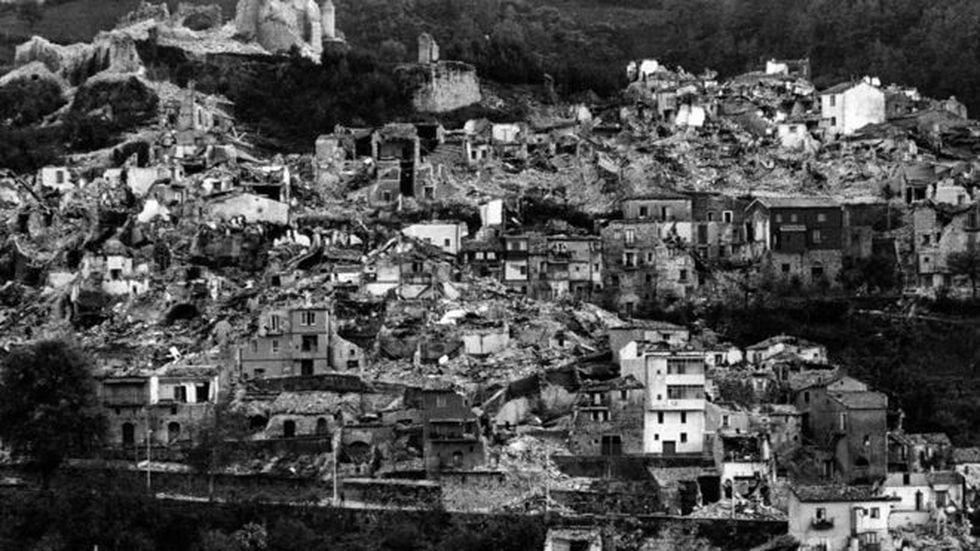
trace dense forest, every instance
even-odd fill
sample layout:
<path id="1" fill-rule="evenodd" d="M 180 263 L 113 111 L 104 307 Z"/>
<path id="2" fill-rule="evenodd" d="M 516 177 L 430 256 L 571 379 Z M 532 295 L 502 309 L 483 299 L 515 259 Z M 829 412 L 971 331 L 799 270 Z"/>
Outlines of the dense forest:
<path id="1" fill-rule="evenodd" d="M 926 94 L 937 97 L 958 96 L 973 110 L 980 108 L 980 3 L 969 0 L 339 0 L 337 23 L 355 45 L 374 48 L 379 55 L 414 51 L 414 39 L 421 30 L 430 31 L 440 42 L 445 56 L 475 63 L 486 77 L 505 82 L 539 83 L 544 72 L 554 76 L 560 88 L 568 92 L 591 89 L 603 95 L 619 90 L 627 60 L 650 56 L 697 73 L 709 67 L 726 77 L 759 67 L 769 57 L 810 57 L 818 87 L 867 74 L 879 75 L 883 81 L 917 86 Z"/>
<path id="2" fill-rule="evenodd" d="M 338 26 L 353 48 L 349 59 L 328 58 L 320 68 L 293 60 L 272 83 L 266 73 L 224 92 L 240 103 L 239 117 L 259 126 L 288 145 L 308 145 L 312 138 L 338 124 L 372 124 L 404 114 L 407 106 L 397 92 L 393 71 L 397 63 L 414 59 L 418 33 L 431 32 L 440 44 L 444 58 L 472 62 L 484 78 L 506 85 L 541 85 L 550 74 L 559 92 L 569 98 L 590 91 L 602 97 L 614 96 L 625 84 L 625 65 L 630 59 L 653 57 L 696 73 L 711 67 L 724 78 L 760 67 L 767 58 L 810 58 L 818 88 L 867 74 L 878 75 L 882 80 L 916 86 L 927 95 L 943 99 L 954 94 L 976 113 L 980 105 L 980 2 L 965 0 L 336 0 Z M 139 0 L 50 0 L 40 9 L 0 8 L 0 59 L 10 61 L 12 45 L 36 33 L 61 42 L 88 40 L 136 6 Z M 236 0 L 189 0 L 193 3 L 218 3 L 229 18 L 235 11 Z M 9 143 L 30 142 L 32 137 L 17 135 Z"/>

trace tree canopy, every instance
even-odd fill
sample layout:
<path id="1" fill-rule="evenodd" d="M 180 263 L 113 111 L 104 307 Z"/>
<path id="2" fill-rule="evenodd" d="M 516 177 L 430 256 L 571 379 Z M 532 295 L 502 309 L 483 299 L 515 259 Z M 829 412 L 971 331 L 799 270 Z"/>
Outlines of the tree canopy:
<path id="1" fill-rule="evenodd" d="M 101 438 L 105 430 L 105 419 L 98 403 L 96 386 L 90 358 L 75 346 L 61 340 L 46 340 L 15 348 L 0 362 L 0 438 L 17 454 L 29 457 L 43 474 L 50 474 L 69 454 L 87 450 Z"/>

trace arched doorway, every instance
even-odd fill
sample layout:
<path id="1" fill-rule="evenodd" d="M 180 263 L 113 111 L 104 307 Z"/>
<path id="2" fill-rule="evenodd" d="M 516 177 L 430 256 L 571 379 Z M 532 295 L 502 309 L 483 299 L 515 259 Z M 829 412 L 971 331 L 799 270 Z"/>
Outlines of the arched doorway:
<path id="1" fill-rule="evenodd" d="M 327 420 L 322 417 L 317 419 L 316 424 L 316 434 L 321 436 L 329 434 L 329 428 Z"/>
<path id="2" fill-rule="evenodd" d="M 296 422 L 293 420 L 286 420 L 283 424 L 283 438 L 290 438 L 295 437 L 296 433 Z"/>

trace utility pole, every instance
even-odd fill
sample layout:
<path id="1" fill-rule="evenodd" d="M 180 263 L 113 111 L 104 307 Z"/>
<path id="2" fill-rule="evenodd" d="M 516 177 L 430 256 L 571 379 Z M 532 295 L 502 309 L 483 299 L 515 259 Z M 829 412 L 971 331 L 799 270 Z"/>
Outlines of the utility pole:
<path id="1" fill-rule="evenodd" d="M 341 423 L 334 435 L 332 439 L 333 464 L 332 469 L 332 503 L 334 507 L 340 507 L 338 480 L 338 462 L 339 450 L 342 439 L 343 424 L 341 419 Z"/>
<path id="2" fill-rule="evenodd" d="M 147 429 L 146 448 L 146 481 L 147 491 L 151 493 L 151 441 L 153 430 L 149 428 Z"/>

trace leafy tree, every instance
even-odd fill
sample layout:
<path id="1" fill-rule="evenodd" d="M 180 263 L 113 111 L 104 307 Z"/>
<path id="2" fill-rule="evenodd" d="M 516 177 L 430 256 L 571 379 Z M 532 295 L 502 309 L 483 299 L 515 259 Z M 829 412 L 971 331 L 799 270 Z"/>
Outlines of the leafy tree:
<path id="1" fill-rule="evenodd" d="M 733 402 L 742 406 L 749 407 L 753 405 L 757 400 L 750 381 L 731 378 L 717 380 L 719 396 L 721 400 Z"/>
<path id="2" fill-rule="evenodd" d="M 951 253 L 947 259 L 947 267 L 953 275 L 960 275 L 965 276 L 971 281 L 972 295 L 973 300 L 977 298 L 978 281 L 980 281 L 980 251 L 976 248 L 972 248 L 966 251 Z"/>
<path id="3" fill-rule="evenodd" d="M 47 340 L 15 348 L 0 363 L 0 437 L 16 453 L 30 457 L 47 485 L 51 474 L 69 454 L 86 451 L 96 444 L 105 432 L 105 419 L 97 400 L 97 391 L 90 358 L 75 346 L 60 340 Z"/>
<path id="4" fill-rule="evenodd" d="M 59 85 L 51 80 L 24 77 L 13 80 L 0 88 L 0 125 L 7 121 L 15 127 L 19 127 L 39 122 L 42 118 L 60 108 L 66 101 Z"/>

